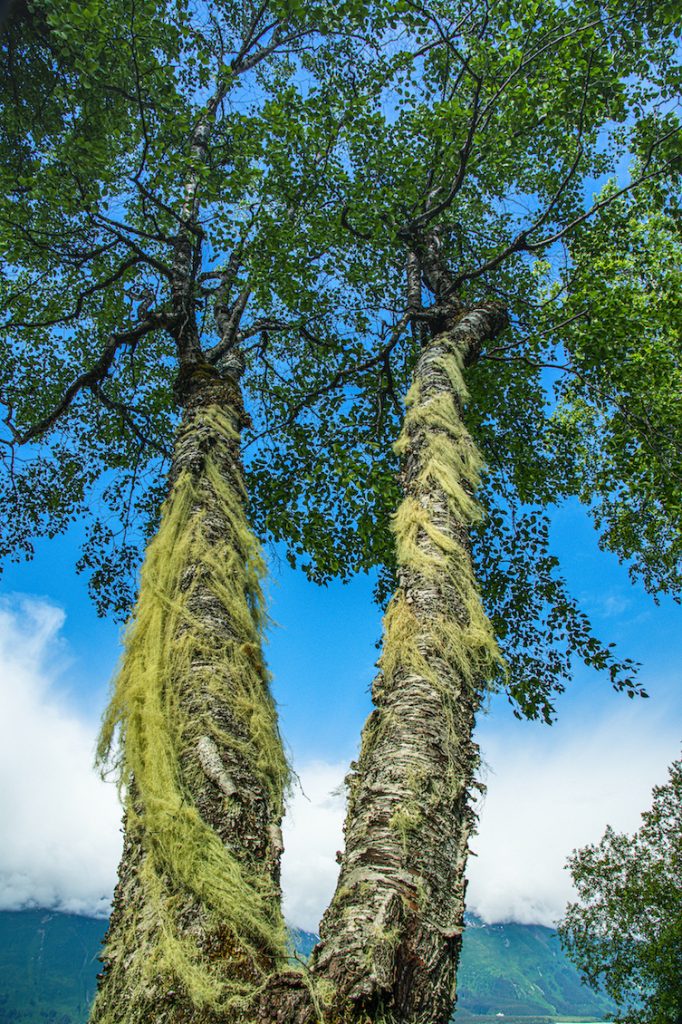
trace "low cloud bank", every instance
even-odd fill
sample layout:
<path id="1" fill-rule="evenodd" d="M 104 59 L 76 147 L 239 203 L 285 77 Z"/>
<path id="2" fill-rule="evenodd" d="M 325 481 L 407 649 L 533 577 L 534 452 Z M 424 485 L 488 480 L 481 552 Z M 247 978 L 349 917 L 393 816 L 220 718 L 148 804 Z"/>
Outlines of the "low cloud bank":
<path id="1" fill-rule="evenodd" d="M 641 812 L 651 804 L 651 787 L 666 780 L 668 765 L 678 756 L 679 744 L 674 724 L 640 702 L 588 724 L 571 721 L 548 728 L 528 723 L 510 723 L 504 740 L 485 719 L 479 737 L 484 763 L 481 773 L 488 789 L 478 805 L 479 827 L 470 844 L 476 856 L 469 857 L 467 908 L 488 923 L 509 921 L 554 926 L 572 895 L 570 877 L 563 865 L 573 849 L 599 839 L 608 823 L 619 831 L 632 832 L 639 826 Z M 339 873 L 334 854 L 342 847 L 343 801 L 338 792 L 347 766 L 317 762 L 297 768 L 308 800 L 299 792 L 294 795 L 286 823 L 283 877 L 287 918 L 307 930 L 315 931 Z"/>
<path id="2" fill-rule="evenodd" d="M 97 723 L 86 721 L 55 693 L 55 683 L 66 658 L 58 639 L 65 613 L 45 602 L 25 599 L 0 602 L 0 818 L 3 827 L 0 842 L 0 910 L 40 907 L 98 916 L 108 913 L 121 846 L 120 813 L 114 786 L 102 783 L 92 768 Z"/>
<path id="3" fill-rule="evenodd" d="M 527 723 L 508 723 L 495 729 L 494 715 L 483 721 L 479 736 L 484 762 L 483 776 L 488 788 L 479 806 L 479 833 L 471 842 L 477 856 L 470 859 L 468 908 L 488 922 L 511 920 L 552 925 L 571 896 L 570 879 L 563 866 L 573 848 L 599 839 L 607 822 L 623 832 L 638 828 L 640 812 L 649 805 L 652 785 L 665 781 L 667 766 L 680 751 L 674 718 L 650 703 L 632 702 L 598 719 L 578 718 L 575 708 L 551 729 Z M 0 884 L 0 909 L 43 907 L 98 916 L 108 912 L 121 845 L 120 814 L 114 785 L 102 783 L 91 767 L 97 726 L 59 695 L 59 680 L 66 660 L 58 639 L 64 612 L 40 600 L 17 599 L 0 604 Z M 301 781 L 291 796 L 284 830 L 286 850 L 283 865 L 284 910 L 289 922 L 314 932 L 338 878 L 336 852 L 342 845 L 344 763 L 301 759 L 294 763 Z"/>
<path id="4" fill-rule="evenodd" d="M 348 768 L 346 764 L 315 761 L 297 767 L 299 780 L 290 797 L 283 829 L 285 850 L 282 866 L 282 877 L 284 912 L 287 920 L 307 931 L 317 931 L 321 915 L 333 894 L 339 869 L 336 859 L 336 851 L 342 849 L 345 802 L 343 780 Z"/>
<path id="5" fill-rule="evenodd" d="M 651 787 L 666 781 L 668 765 L 679 755 L 678 723 L 652 702 L 633 701 L 604 717 L 593 719 L 573 715 L 549 728 L 527 723 L 511 724 L 506 738 L 492 731 L 492 724 L 484 721 L 479 738 L 484 762 L 482 774 L 488 790 L 478 805 L 479 828 L 470 845 L 477 856 L 469 859 L 468 907 L 487 922 L 511 921 L 552 925 L 562 916 L 566 902 L 572 897 L 571 877 L 563 865 L 573 849 L 599 840 L 607 824 L 624 833 L 639 828 L 641 812 L 651 805 Z"/>

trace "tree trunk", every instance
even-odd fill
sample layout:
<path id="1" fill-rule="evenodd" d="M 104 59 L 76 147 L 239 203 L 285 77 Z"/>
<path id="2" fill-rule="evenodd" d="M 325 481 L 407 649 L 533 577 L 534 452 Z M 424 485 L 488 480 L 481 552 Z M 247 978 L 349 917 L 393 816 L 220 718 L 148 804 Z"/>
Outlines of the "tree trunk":
<path id="1" fill-rule="evenodd" d="M 383 650 L 373 690 L 375 708 L 364 727 L 361 753 L 348 778 L 349 802 L 345 827 L 346 843 L 338 887 L 321 925 L 322 940 L 314 952 L 311 966 L 326 1021 L 389 1020 L 409 1024 L 449 1021 L 455 998 L 455 978 L 463 927 L 466 856 L 474 817 L 469 801 L 479 757 L 471 732 L 483 685 L 502 662 L 474 581 L 466 530 L 480 515 L 474 495 L 482 465 L 461 417 L 466 394 L 461 368 L 479 351 L 482 342 L 498 334 L 507 319 L 498 309 L 488 307 L 467 312 L 425 346 L 416 367 L 405 423 L 397 448 L 402 458 L 403 501 L 394 520 L 400 583 L 385 616 Z"/>
<path id="2" fill-rule="evenodd" d="M 260 643 L 263 615 L 259 582 L 263 562 L 245 518 L 246 495 L 240 458 L 241 398 L 236 382 L 196 371 L 187 385 L 184 412 L 175 447 L 169 490 L 157 535 L 149 546 L 142 572 L 139 598 L 101 736 L 100 756 L 106 758 L 118 734 L 120 780 L 125 792 L 125 840 L 110 927 L 106 938 L 100 987 L 91 1015 L 91 1024 L 248 1021 L 254 996 L 286 955 L 285 931 L 280 909 L 279 872 L 283 794 L 288 775 Z"/>

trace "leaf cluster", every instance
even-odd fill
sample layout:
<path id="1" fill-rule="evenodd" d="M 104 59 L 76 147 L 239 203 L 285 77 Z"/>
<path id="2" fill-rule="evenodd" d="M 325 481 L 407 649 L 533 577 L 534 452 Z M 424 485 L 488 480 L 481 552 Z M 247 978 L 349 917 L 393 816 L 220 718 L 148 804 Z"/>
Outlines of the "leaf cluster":
<path id="1" fill-rule="evenodd" d="M 654 788 L 651 808 L 643 813 L 641 828 L 631 836 L 620 834 L 608 827 L 600 842 L 575 852 L 568 863 L 579 899 L 569 905 L 559 931 L 563 944 L 589 985 L 604 988 L 619 1004 L 618 1020 L 630 1024 L 675 1024 L 682 1011 L 682 802 L 682 762 L 676 760 L 670 768 L 668 782 Z"/>

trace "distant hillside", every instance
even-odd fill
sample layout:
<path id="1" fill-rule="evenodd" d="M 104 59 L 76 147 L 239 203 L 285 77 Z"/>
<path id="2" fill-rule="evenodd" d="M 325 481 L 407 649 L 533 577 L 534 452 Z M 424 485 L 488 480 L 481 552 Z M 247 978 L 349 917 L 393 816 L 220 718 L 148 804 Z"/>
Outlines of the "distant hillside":
<path id="1" fill-rule="evenodd" d="M 510 924 L 485 926 L 473 919 L 465 934 L 459 982 L 459 998 L 455 1024 L 483 1024 L 488 1020 L 501 1024 L 495 1014 L 504 1014 L 508 1024 L 518 1018 L 529 1024 L 559 1017 L 596 1019 L 610 1016 L 613 1004 L 581 986 L 576 971 L 562 954 L 555 934 L 548 928 Z M 0 912 L 0 1024 L 85 1024 L 100 965 L 97 958 L 107 923 L 101 920 L 34 910 L 17 912 Z M 292 928 L 292 939 L 299 955 L 309 956 L 317 936 Z"/>
<path id="2" fill-rule="evenodd" d="M 582 985 L 578 973 L 561 949 L 557 934 L 550 929 L 535 925 L 506 924 L 484 925 L 472 917 L 464 934 L 462 958 L 458 979 L 458 998 L 456 1024 L 467 1024 L 484 1015 L 531 1017 L 610 1018 L 616 1008 L 611 1000 Z"/>
<path id="3" fill-rule="evenodd" d="M 96 989 L 96 976 L 100 968 L 97 958 L 107 921 L 37 910 L 17 912 L 0 912 L 0 1024 L 79 1024 L 86 1021 L 89 1007 Z"/>

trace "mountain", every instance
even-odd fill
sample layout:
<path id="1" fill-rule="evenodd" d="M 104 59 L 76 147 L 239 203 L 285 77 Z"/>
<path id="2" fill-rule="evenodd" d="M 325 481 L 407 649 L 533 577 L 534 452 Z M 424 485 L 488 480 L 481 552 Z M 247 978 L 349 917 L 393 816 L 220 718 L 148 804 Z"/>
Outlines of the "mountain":
<path id="1" fill-rule="evenodd" d="M 304 931 L 292 925 L 289 929 L 290 940 L 298 957 L 308 958 L 312 952 L 313 949 L 319 940 L 319 936 L 313 933 Z"/>
<path id="2" fill-rule="evenodd" d="M 87 917 L 54 913 L 43 910 L 0 912 L 0 1024 L 80 1024 L 87 1019 L 88 1009 L 96 990 L 96 976 L 100 968 L 97 958 L 107 922 Z"/>
<path id="3" fill-rule="evenodd" d="M 488 1020 L 501 1024 L 500 1014 L 504 1014 L 504 1024 L 545 1022 L 557 1017 L 599 1019 L 612 1013 L 613 1003 L 581 986 L 577 973 L 561 951 L 556 934 L 546 927 L 511 924 L 485 925 L 473 917 L 465 933 L 458 987 L 459 995 L 455 1024 L 485 1024 Z M 95 991 L 99 963 L 97 958 L 107 921 L 40 910 L 12 912 L 0 912 L 0 1024 L 85 1024 L 88 1008 Z M 299 956 L 308 956 L 318 938 L 311 933 L 292 928 L 292 941 Z"/>
<path id="4" fill-rule="evenodd" d="M 582 985 L 578 973 L 561 948 L 558 937 L 554 931 L 546 927 L 513 923 L 485 925 L 474 917 L 468 917 L 468 925 L 464 933 L 461 963 L 458 975 L 458 999 L 455 1024 L 482 1023 L 487 1015 L 499 1021 L 496 1014 L 504 1014 L 507 1024 L 512 1017 L 569 1018 L 611 1018 L 616 1008 L 611 1000 Z"/>

